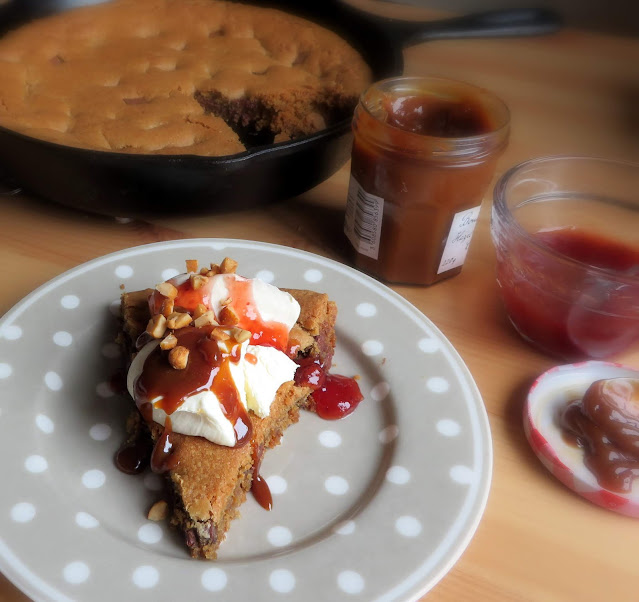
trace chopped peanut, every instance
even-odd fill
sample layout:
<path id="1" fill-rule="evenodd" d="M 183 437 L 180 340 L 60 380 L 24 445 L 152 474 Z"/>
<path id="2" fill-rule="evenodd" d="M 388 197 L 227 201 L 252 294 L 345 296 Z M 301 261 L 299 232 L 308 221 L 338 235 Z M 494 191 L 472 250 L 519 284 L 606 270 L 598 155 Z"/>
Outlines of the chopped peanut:
<path id="1" fill-rule="evenodd" d="M 163 302 L 161 308 L 161 313 L 166 317 L 168 317 L 174 310 L 174 300 L 169 298 L 166 298 Z"/>
<path id="2" fill-rule="evenodd" d="M 168 516 L 168 503 L 164 500 L 159 500 L 152 505 L 148 512 L 147 517 L 149 520 L 156 521 L 160 521 L 165 520 Z"/>
<path id="3" fill-rule="evenodd" d="M 216 321 L 214 311 L 208 311 L 203 314 L 194 320 L 195 327 L 200 327 L 210 325 L 218 326 L 218 322 Z"/>
<path id="4" fill-rule="evenodd" d="M 232 336 L 238 343 L 242 343 L 247 340 L 252 336 L 250 331 L 239 328 L 234 328 L 230 331 Z"/>
<path id="5" fill-rule="evenodd" d="M 204 267 L 202 267 L 199 272 L 200 275 L 207 276 L 209 271 L 210 271 L 208 268 Z"/>
<path id="6" fill-rule="evenodd" d="M 182 328 L 190 324 L 192 320 L 192 318 L 188 313 L 174 312 L 168 316 L 167 320 L 167 324 L 170 329 L 177 329 Z"/>
<path id="7" fill-rule="evenodd" d="M 153 338 L 158 339 L 164 336 L 167 326 L 167 321 L 165 317 L 161 314 L 155 314 L 148 322 L 146 330 Z"/>
<path id="8" fill-rule="evenodd" d="M 220 273 L 220 267 L 218 264 L 212 263 L 210 265 L 209 275 L 216 275 Z"/>
<path id="9" fill-rule="evenodd" d="M 190 279 L 191 287 L 195 290 L 201 289 L 208 280 L 208 277 L 198 274 L 191 274 Z"/>
<path id="10" fill-rule="evenodd" d="M 172 283 L 168 282 L 162 282 L 156 286 L 156 290 L 161 294 L 166 297 L 170 299 L 174 299 L 177 297 L 178 291 L 176 287 Z"/>
<path id="11" fill-rule="evenodd" d="M 221 273 L 226 274 L 231 273 L 235 273 L 238 265 L 238 262 L 228 257 L 225 257 L 220 266 Z"/>
<path id="12" fill-rule="evenodd" d="M 178 345 L 171 349 L 168 356 L 170 365 L 174 368 L 180 370 L 186 368 L 188 361 L 189 351 L 185 346 Z"/>
<path id="13" fill-rule="evenodd" d="M 221 325 L 229 326 L 233 326 L 239 323 L 239 317 L 237 314 L 230 306 L 226 305 L 227 306 L 222 307 L 219 313 L 218 320 Z"/>
<path id="14" fill-rule="evenodd" d="M 209 336 L 210 338 L 215 339 L 219 341 L 225 341 L 229 339 L 230 339 L 230 335 L 223 329 L 218 327 L 215 327 L 211 332 Z"/>
<path id="15" fill-rule="evenodd" d="M 177 337 L 171 333 L 162 340 L 160 344 L 160 348 L 164 350 L 169 350 L 174 348 L 177 344 Z"/>
<path id="16" fill-rule="evenodd" d="M 232 300 L 231 296 L 226 298 L 220 301 L 220 305 L 222 306 L 226 306 L 231 304 Z"/>
<path id="17" fill-rule="evenodd" d="M 193 313 L 193 317 L 196 319 L 208 311 L 206 306 L 200 303 L 196 306 L 196 307 Z"/>
<path id="18" fill-rule="evenodd" d="M 186 260 L 186 268 L 187 272 L 191 273 L 195 273 L 198 272 L 198 262 L 197 260 L 189 259 L 190 260 Z"/>

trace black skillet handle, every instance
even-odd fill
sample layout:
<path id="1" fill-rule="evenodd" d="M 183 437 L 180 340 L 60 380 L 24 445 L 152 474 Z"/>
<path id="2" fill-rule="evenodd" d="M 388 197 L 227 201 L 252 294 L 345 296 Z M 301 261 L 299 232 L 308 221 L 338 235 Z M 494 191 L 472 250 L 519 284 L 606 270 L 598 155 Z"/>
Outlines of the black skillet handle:
<path id="1" fill-rule="evenodd" d="M 558 14 L 550 9 L 540 8 L 497 10 L 471 14 L 454 18 L 424 22 L 402 21 L 392 19 L 385 20 L 384 27 L 401 46 L 408 46 L 426 41 L 450 39 L 471 38 L 486 38 L 524 36 L 547 34 L 559 30 L 562 25 L 562 21 Z"/>

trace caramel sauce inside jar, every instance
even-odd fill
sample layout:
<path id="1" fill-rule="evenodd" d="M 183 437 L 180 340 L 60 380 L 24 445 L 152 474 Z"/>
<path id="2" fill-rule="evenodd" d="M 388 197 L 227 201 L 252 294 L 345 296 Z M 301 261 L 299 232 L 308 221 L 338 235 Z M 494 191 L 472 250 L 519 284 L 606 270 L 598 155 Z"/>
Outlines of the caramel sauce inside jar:
<path id="1" fill-rule="evenodd" d="M 508 111 L 503 103 L 485 91 L 463 83 L 431 78 L 400 78 L 377 83 L 362 96 L 353 121 L 354 140 L 351 167 L 351 180 L 345 230 L 355 249 L 355 266 L 388 282 L 430 284 L 460 272 L 483 197 L 493 177 L 497 158 L 507 143 L 508 131 Z M 459 226 L 466 217 L 468 224 Z M 448 261 L 449 252 L 456 256 Z"/>

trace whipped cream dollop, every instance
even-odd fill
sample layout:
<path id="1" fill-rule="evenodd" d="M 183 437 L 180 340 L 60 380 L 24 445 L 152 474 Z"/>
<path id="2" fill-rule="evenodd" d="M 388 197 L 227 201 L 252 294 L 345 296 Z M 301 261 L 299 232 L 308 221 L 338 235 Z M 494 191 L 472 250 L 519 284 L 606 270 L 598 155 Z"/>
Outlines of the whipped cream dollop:
<path id="1" fill-rule="evenodd" d="M 218 316 L 224 306 L 233 308 L 239 319 L 238 327 L 251 332 L 251 338 L 240 343 L 232 339 L 215 341 L 226 362 L 239 403 L 262 419 L 269 415 L 271 405 L 282 383 L 293 380 L 297 365 L 285 352 L 288 334 L 300 314 L 299 304 L 291 295 L 259 279 L 248 279 L 232 274 L 220 274 L 209 277 L 205 285 L 196 291 L 184 286 L 190 275 L 178 276 L 169 281 L 180 290 L 175 304 L 191 311 L 199 302 Z M 215 379 L 211 388 L 197 391 L 187 397 L 170 413 L 172 430 L 186 435 L 201 436 L 219 445 L 234 446 L 238 442 L 235 426 L 225 414 L 223 402 L 216 394 Z M 155 339 L 142 347 L 132 362 L 127 375 L 127 389 L 136 402 L 136 383 L 142 374 L 148 357 L 157 349 L 160 341 Z M 168 414 L 162 407 L 163 394 L 145 401 L 152 405 L 152 420 L 164 426 Z M 225 328 L 224 332 L 232 336 L 232 328 Z"/>

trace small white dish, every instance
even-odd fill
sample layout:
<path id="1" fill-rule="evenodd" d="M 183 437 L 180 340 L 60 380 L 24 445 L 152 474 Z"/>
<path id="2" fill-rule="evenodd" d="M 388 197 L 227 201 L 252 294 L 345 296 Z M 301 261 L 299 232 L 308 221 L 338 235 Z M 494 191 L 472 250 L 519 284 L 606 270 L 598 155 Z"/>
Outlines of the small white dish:
<path id="1" fill-rule="evenodd" d="M 639 480 L 635 481 L 632 491 L 628 493 L 613 492 L 599 485 L 595 476 L 584 464 L 584 450 L 567 443 L 562 434 L 558 422 L 559 410 L 572 400 L 580 399 L 591 384 L 597 380 L 621 377 L 639 378 L 639 370 L 615 363 L 599 361 L 587 361 L 579 363 L 556 366 L 547 371 L 537 378 L 530 389 L 524 410 L 524 427 L 527 438 L 532 448 L 545 467 L 565 485 L 586 499 L 607 509 L 629 516 L 639 518 Z"/>

